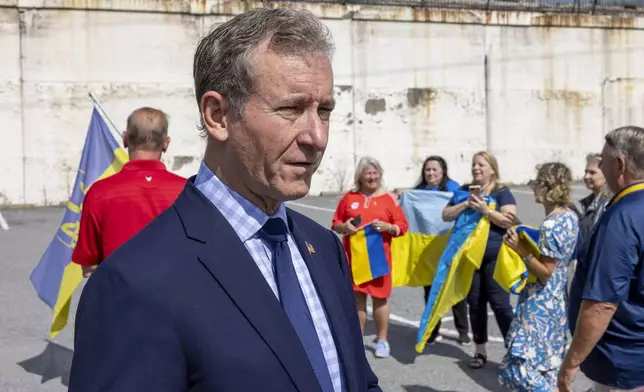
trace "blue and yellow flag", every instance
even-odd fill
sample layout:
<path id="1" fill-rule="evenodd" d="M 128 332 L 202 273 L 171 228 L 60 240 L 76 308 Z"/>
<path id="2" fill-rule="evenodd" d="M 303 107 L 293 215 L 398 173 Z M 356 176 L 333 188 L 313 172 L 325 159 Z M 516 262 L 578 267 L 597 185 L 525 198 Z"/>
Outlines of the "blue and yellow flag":
<path id="1" fill-rule="evenodd" d="M 480 213 L 471 209 L 466 209 L 458 217 L 451 231 L 445 248 L 438 263 L 426 306 L 420 321 L 420 325 L 417 336 L 416 352 L 422 353 L 428 339 L 441 317 L 452 307 L 466 298 L 470 289 L 474 273 L 480 267 L 487 243 L 490 226 L 489 220 Z M 468 192 L 458 190 L 454 192 L 454 201 L 456 205 L 470 197 Z M 485 199 L 490 208 L 495 208 L 496 202 L 493 198 L 486 196 Z"/>
<path id="2" fill-rule="evenodd" d="M 370 225 L 367 225 L 349 237 L 351 256 L 351 262 L 352 274 L 355 285 L 359 285 L 388 274 L 390 271 L 388 262 L 384 248 L 383 236 Z"/>
<path id="3" fill-rule="evenodd" d="M 438 262 L 446 246 L 450 231 L 453 226 L 453 222 L 445 222 L 442 218 L 442 211 L 453 196 L 453 192 L 444 192 L 420 190 L 410 190 L 403 192 L 400 201 L 401 207 L 409 224 L 409 229 L 405 235 L 394 238 L 391 245 L 392 269 L 392 283 L 393 287 L 408 286 L 416 287 L 431 285 Z"/>
<path id="4" fill-rule="evenodd" d="M 110 176 L 119 171 L 128 159 L 127 154 L 119 145 L 99 112 L 95 106 L 92 114 L 73 191 L 61 224 L 56 234 L 39 263 L 33 271 L 30 279 L 40 298 L 53 309 L 53 318 L 50 333 L 51 338 L 55 337 L 67 324 L 68 317 L 72 295 L 82 280 L 82 270 L 80 266 L 71 262 L 72 253 L 77 241 L 79 220 L 81 216 L 81 209 L 84 197 L 90 186 L 96 181 Z"/>
<path id="5" fill-rule="evenodd" d="M 508 292 L 514 294 L 519 294 L 523 289 L 527 283 L 532 283 L 537 281 L 536 276 L 528 271 L 526 265 L 519 255 L 504 242 L 503 242 L 498 253 L 496 265 L 493 275 L 493 279 Z M 540 231 L 525 225 L 517 225 L 515 229 L 520 239 L 527 245 L 528 249 L 532 255 L 538 258 L 540 257 L 540 251 L 538 245 Z"/>

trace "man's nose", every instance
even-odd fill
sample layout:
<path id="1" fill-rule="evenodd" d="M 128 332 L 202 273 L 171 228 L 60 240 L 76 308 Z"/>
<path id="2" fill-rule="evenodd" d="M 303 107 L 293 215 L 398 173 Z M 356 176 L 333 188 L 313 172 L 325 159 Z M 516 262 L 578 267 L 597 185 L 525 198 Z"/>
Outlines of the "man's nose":
<path id="1" fill-rule="evenodd" d="M 298 141 L 303 144 L 309 145 L 317 150 L 322 150 L 326 148 L 328 141 L 328 135 L 329 127 L 328 122 L 321 121 L 322 120 L 317 112 L 317 108 L 311 108 L 303 113 L 300 126 L 302 127 L 299 136 Z"/>

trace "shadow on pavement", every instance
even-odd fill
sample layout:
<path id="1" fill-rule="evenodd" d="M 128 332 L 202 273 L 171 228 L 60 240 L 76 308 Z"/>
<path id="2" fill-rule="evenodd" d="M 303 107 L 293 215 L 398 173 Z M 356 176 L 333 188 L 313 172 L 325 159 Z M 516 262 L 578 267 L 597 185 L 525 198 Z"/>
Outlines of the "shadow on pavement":
<path id="1" fill-rule="evenodd" d="M 444 337 L 443 341 L 427 346 L 421 355 L 435 355 L 443 357 L 457 359 L 457 363 L 463 374 L 470 378 L 484 390 L 494 392 L 504 392 L 497 379 L 500 364 L 489 360 L 483 369 L 473 369 L 469 367 L 470 356 L 464 349 L 452 343 L 443 343 L 451 339 Z M 417 328 L 403 325 L 390 321 L 388 336 L 391 357 L 403 365 L 413 364 L 419 355 L 415 351 Z M 454 392 L 452 391 L 439 391 L 426 386 L 411 385 L 402 387 L 409 392 Z M 376 329 L 373 320 L 368 318 L 365 335 L 369 336 L 376 335 Z M 364 347 L 372 356 L 375 352 L 374 344 Z"/>
<path id="2" fill-rule="evenodd" d="M 419 355 L 415 350 L 417 329 L 413 327 L 400 324 L 390 321 L 388 332 L 388 340 L 390 344 L 390 356 L 403 365 L 413 364 Z M 427 346 L 421 355 L 437 355 L 443 357 L 447 357 L 459 360 L 469 360 L 469 356 L 460 348 L 452 344 L 440 342 Z M 365 336 L 376 335 L 376 329 L 373 320 L 368 319 L 365 331 Z M 376 349 L 372 346 L 368 346 L 364 348 L 370 353 L 374 354 Z"/>
<path id="3" fill-rule="evenodd" d="M 25 371 L 41 376 L 41 384 L 54 379 L 60 378 L 63 385 L 67 387 L 69 384 L 69 376 L 73 354 L 72 350 L 51 341 L 47 341 L 47 345 L 42 353 L 34 357 L 30 358 L 18 363 Z"/>
<path id="4" fill-rule="evenodd" d="M 469 365 L 469 358 L 458 362 L 458 365 L 462 372 L 484 389 L 484 390 L 494 392 L 503 392 L 506 390 L 498 383 L 499 364 L 493 361 L 488 360 L 485 366 L 481 369 L 472 369 Z"/>
<path id="5" fill-rule="evenodd" d="M 403 388 L 406 392 L 459 392 L 457 391 L 441 391 L 430 387 L 417 385 L 404 385 Z"/>

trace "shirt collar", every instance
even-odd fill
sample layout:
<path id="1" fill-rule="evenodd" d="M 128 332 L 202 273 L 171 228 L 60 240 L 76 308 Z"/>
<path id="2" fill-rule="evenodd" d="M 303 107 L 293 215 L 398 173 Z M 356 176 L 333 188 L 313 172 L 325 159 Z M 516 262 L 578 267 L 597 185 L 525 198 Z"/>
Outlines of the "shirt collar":
<path id="1" fill-rule="evenodd" d="M 195 186 L 211 201 L 233 228 L 243 243 L 254 236 L 270 218 L 276 217 L 282 219 L 288 227 L 285 204 L 281 203 L 276 212 L 270 216 L 224 183 L 210 170 L 206 164 L 202 161 L 194 182 Z"/>
<path id="2" fill-rule="evenodd" d="M 625 187 L 614 195 L 610 201 L 609 200 L 608 206 L 612 206 L 618 202 L 624 197 L 631 193 L 639 192 L 644 190 L 644 181 L 638 182 Z"/>
<path id="3" fill-rule="evenodd" d="M 130 160 L 123 166 L 122 170 L 166 170 L 166 166 L 162 161 L 153 159 L 138 159 L 134 160 Z"/>

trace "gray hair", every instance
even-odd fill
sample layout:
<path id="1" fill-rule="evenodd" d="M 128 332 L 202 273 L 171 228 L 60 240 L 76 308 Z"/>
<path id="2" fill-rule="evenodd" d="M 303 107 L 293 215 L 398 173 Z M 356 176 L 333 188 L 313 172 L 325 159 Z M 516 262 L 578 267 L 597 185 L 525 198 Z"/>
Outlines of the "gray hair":
<path id="1" fill-rule="evenodd" d="M 236 16 L 215 28 L 199 42 L 194 56 L 193 71 L 196 99 L 199 106 L 202 96 L 209 91 L 216 91 L 225 97 L 235 119 L 241 118 L 246 101 L 253 91 L 253 76 L 251 60 L 255 49 L 264 41 L 268 40 L 268 48 L 272 51 L 286 56 L 290 55 L 303 56 L 313 54 L 323 54 L 331 58 L 335 48 L 328 28 L 314 15 L 309 10 L 284 8 L 257 8 Z"/>
<path id="2" fill-rule="evenodd" d="M 360 190 L 361 186 L 360 181 L 362 174 L 368 166 L 372 166 L 380 173 L 381 179 L 380 178 L 382 188 L 384 186 L 384 182 L 383 178 L 384 171 L 379 161 L 374 158 L 369 156 L 364 156 L 366 157 L 361 158 L 357 165 L 354 175 L 354 184 L 355 190 Z"/>
<path id="3" fill-rule="evenodd" d="M 586 156 L 586 162 L 589 163 L 592 161 L 597 161 L 597 162 L 601 161 L 601 154 L 599 153 L 591 153 Z"/>
<path id="4" fill-rule="evenodd" d="M 138 150 L 158 151 L 162 149 L 168 135 L 168 115 L 161 110 L 149 107 L 142 107 L 133 111 L 127 118 L 126 135 L 126 139 L 128 143 L 128 147 L 129 151 Z"/>
<path id="5" fill-rule="evenodd" d="M 605 136 L 606 143 L 612 150 L 614 156 L 621 156 L 627 161 L 627 169 L 630 174 L 637 179 L 644 179 L 644 128 L 633 126 L 625 126 L 613 130 Z"/>

